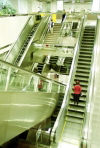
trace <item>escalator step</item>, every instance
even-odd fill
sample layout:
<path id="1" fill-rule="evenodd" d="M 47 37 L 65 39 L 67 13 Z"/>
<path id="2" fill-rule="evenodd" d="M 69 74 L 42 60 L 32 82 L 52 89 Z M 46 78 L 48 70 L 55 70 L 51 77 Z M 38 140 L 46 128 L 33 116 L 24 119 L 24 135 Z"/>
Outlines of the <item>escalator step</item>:
<path id="1" fill-rule="evenodd" d="M 78 61 L 78 63 L 76 64 L 86 66 L 91 66 L 91 62 L 85 61 Z"/>
<path id="2" fill-rule="evenodd" d="M 85 97 L 81 96 L 79 100 L 79 102 L 84 102 L 85 104 L 86 100 L 86 95 Z M 72 101 L 74 101 L 74 99 L 72 98 L 69 99 Z M 80 105 L 79 104 L 79 106 L 80 106 Z"/>
<path id="3" fill-rule="evenodd" d="M 66 116 L 65 120 L 69 122 L 78 123 L 84 124 L 83 123 L 84 120 L 83 119 L 74 117 Z"/>
<path id="4" fill-rule="evenodd" d="M 89 60 L 92 56 L 91 55 L 83 54 L 79 54 L 79 57 L 86 58 L 84 59 L 89 58 Z"/>
<path id="5" fill-rule="evenodd" d="M 93 46 L 95 45 L 91 45 L 83 44 L 85 45 L 81 45 L 81 48 L 85 47 L 83 48 L 89 48 L 93 49 Z"/>
<path id="6" fill-rule="evenodd" d="M 82 69 L 78 69 L 77 71 L 76 69 L 76 73 L 79 73 L 88 74 L 89 76 L 90 72 L 91 71 L 84 69 L 86 70 Z"/>
<path id="7" fill-rule="evenodd" d="M 75 77 L 80 77 L 84 78 L 89 79 L 89 75 L 87 74 L 81 73 L 77 73 L 76 72 Z"/>
<path id="8" fill-rule="evenodd" d="M 95 35 L 94 37 L 94 34 L 89 35 L 88 33 L 88 35 L 84 34 L 83 33 L 83 38 L 87 38 L 94 39 Z"/>
<path id="9" fill-rule="evenodd" d="M 87 82 L 88 84 L 89 79 L 81 77 L 76 76 L 74 80 L 77 81 L 75 80 L 79 80 L 81 82 Z"/>
<path id="10" fill-rule="evenodd" d="M 76 112 L 72 110 L 68 110 L 67 115 L 68 116 L 75 117 L 83 119 L 84 117 L 84 113 L 82 112 Z"/>
<path id="11" fill-rule="evenodd" d="M 86 101 L 83 102 L 82 100 L 79 100 L 79 102 L 78 106 L 81 107 L 85 107 L 86 103 Z M 74 106 L 74 100 L 72 99 L 70 99 L 70 103 L 69 104 L 73 106 Z"/>
<path id="12" fill-rule="evenodd" d="M 92 51 L 80 51 L 79 54 L 83 54 L 92 55 Z"/>
<path id="13" fill-rule="evenodd" d="M 90 62 L 91 62 L 91 59 L 87 59 L 87 58 L 84 59 L 83 57 L 79 57 L 78 60 L 79 61 Z"/>
<path id="14" fill-rule="evenodd" d="M 81 131 L 82 127 L 82 124 L 70 122 L 67 122 L 66 124 L 66 128 L 64 129 L 73 129 L 71 131 L 75 130 L 73 131 L 79 131 L 77 130 Z"/>
<path id="15" fill-rule="evenodd" d="M 91 51 L 94 49 L 90 47 L 82 47 L 81 45 L 80 50 L 81 51 L 82 50 Z"/>
<path id="16" fill-rule="evenodd" d="M 68 110 L 69 111 L 70 110 L 71 111 L 83 113 L 85 112 L 85 107 L 82 107 L 81 105 L 81 107 L 77 105 L 69 105 Z"/>
<path id="17" fill-rule="evenodd" d="M 79 65 L 81 64 L 77 65 L 77 69 L 80 70 L 78 69 L 82 69 L 90 71 L 90 68 L 92 68 L 88 65 Z"/>
<path id="18" fill-rule="evenodd" d="M 80 84 L 82 87 L 86 87 L 87 88 L 88 87 L 88 83 L 84 82 L 80 82 Z"/>

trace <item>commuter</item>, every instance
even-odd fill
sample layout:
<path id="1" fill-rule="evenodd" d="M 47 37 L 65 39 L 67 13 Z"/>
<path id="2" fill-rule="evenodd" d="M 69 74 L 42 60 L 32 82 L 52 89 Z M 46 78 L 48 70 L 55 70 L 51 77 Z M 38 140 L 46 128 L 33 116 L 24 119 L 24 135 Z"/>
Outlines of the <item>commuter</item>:
<path id="1" fill-rule="evenodd" d="M 62 15 L 62 20 L 61 22 L 62 24 L 65 19 L 66 17 L 66 12 L 65 9 Z"/>
<path id="2" fill-rule="evenodd" d="M 53 29 L 54 23 L 52 19 L 51 18 L 49 29 L 51 33 L 53 33 Z"/>
<path id="3" fill-rule="evenodd" d="M 43 87 L 43 81 L 41 79 L 38 84 L 38 90 L 41 91 Z"/>
<path id="4" fill-rule="evenodd" d="M 74 105 L 76 103 L 78 106 L 80 95 L 81 97 L 82 87 L 80 86 L 80 82 L 81 81 L 77 80 L 75 85 L 73 89 L 74 93 L 73 96 L 74 94 L 74 99 L 73 97 L 74 101 Z"/>

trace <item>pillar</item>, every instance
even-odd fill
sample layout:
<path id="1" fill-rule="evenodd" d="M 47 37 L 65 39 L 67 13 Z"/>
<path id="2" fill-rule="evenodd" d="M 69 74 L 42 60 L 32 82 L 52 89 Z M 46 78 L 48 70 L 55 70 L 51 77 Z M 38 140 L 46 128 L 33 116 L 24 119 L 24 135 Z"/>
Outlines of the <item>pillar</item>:
<path id="1" fill-rule="evenodd" d="M 100 12 L 100 0 L 93 0 L 92 7 L 92 11 L 95 12 Z"/>
<path id="2" fill-rule="evenodd" d="M 62 11 L 64 6 L 63 1 L 64 0 L 57 0 L 57 11 L 60 11 L 58 10 Z"/>
<path id="3" fill-rule="evenodd" d="M 26 0 L 18 0 L 18 9 L 19 13 L 24 14 L 24 13 L 28 13 L 28 6 L 27 8 L 28 4 L 28 1 Z"/>

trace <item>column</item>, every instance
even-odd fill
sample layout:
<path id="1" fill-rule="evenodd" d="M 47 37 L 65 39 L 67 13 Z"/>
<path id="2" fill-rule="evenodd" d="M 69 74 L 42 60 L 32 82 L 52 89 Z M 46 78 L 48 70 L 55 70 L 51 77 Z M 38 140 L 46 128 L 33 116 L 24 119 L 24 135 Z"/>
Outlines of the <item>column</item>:
<path id="1" fill-rule="evenodd" d="M 99 12 L 98 11 L 100 12 L 100 0 L 93 0 L 92 7 L 92 11 L 97 12 L 95 11 Z"/>
<path id="2" fill-rule="evenodd" d="M 28 13 L 28 1 L 26 0 L 18 0 L 18 9 L 19 13 L 24 14 L 24 13 Z"/>
<path id="3" fill-rule="evenodd" d="M 63 9 L 63 0 L 57 0 L 57 8 L 58 12 L 59 10 L 62 11 Z"/>

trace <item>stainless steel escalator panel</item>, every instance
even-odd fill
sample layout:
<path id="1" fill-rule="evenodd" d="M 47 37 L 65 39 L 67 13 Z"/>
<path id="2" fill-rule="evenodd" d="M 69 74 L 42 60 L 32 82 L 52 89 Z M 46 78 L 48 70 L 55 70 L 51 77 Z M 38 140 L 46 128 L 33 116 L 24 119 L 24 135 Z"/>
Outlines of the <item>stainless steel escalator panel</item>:
<path id="1" fill-rule="evenodd" d="M 56 105 L 58 97 L 58 95 L 54 93 L 42 93 L 24 92 L 0 92 L 0 98 L 1 96 L 0 103 L 0 141 L 0 145 L 1 145 L 10 140 L 16 136 L 32 127 L 41 122 L 47 118 L 51 115 Z"/>
<path id="2" fill-rule="evenodd" d="M 59 83 L 39 75 L 31 73 L 20 68 L 12 65 L 1 60 L 0 61 L 0 98 L 1 96 L 0 103 L 0 125 L 1 129 L 0 136 L 0 145 L 1 145 L 12 138 L 25 131 L 49 117 L 52 113 L 56 105 L 58 97 L 58 95 L 61 91 L 62 94 L 65 90 L 65 85 L 63 85 Z M 42 82 L 42 87 L 40 88 L 39 86 Z"/>

